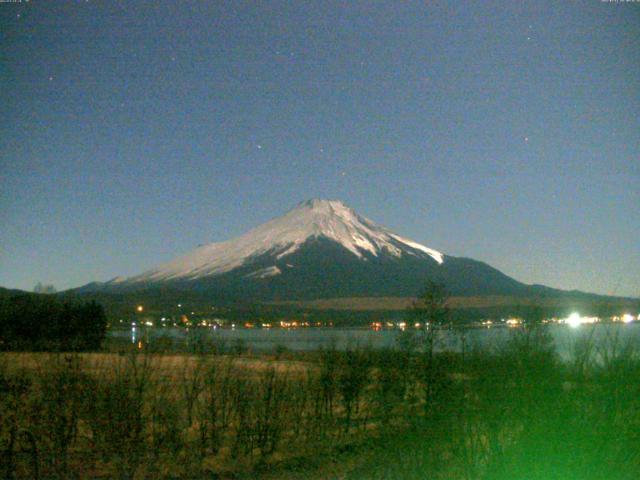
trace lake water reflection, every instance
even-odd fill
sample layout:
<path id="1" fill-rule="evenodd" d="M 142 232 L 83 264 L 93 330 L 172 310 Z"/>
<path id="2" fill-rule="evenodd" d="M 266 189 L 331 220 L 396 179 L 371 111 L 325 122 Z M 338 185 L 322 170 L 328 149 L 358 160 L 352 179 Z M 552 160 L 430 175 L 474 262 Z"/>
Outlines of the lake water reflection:
<path id="1" fill-rule="evenodd" d="M 334 346 L 337 350 L 343 350 L 351 346 L 369 347 L 375 349 L 397 346 L 398 338 L 403 332 L 399 329 L 375 330 L 368 328 L 305 328 L 285 329 L 281 328 L 265 329 L 258 328 L 250 329 L 241 328 L 233 329 L 193 328 L 189 330 L 178 328 L 150 328 L 140 326 L 131 330 L 111 330 L 107 337 L 113 341 L 137 343 L 141 341 L 145 344 L 157 344 L 163 341 L 174 345 L 188 348 L 190 344 L 198 343 L 202 345 L 217 346 L 225 350 L 241 345 L 245 349 L 258 353 L 273 351 L 280 348 L 297 351 L 310 351 Z M 546 325 L 554 339 L 557 350 L 564 357 L 569 356 L 574 350 L 576 343 L 592 338 L 596 345 L 621 346 L 631 343 L 640 347 L 640 323 L 623 324 L 615 323 L 611 324 L 584 325 L 575 328 L 565 325 Z M 464 335 L 457 331 L 447 330 L 439 332 L 438 350 L 460 351 L 464 343 L 466 349 L 477 347 L 489 347 L 505 341 L 517 331 L 507 327 L 493 327 L 491 328 L 472 328 L 464 330 Z"/>

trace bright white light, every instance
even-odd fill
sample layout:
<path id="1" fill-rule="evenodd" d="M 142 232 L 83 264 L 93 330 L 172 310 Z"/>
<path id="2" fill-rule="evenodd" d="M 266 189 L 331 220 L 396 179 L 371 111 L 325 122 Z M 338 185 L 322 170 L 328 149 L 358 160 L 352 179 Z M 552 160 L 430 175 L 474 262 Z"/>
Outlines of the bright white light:
<path id="1" fill-rule="evenodd" d="M 627 314 L 622 315 L 622 321 L 625 323 L 631 323 L 634 319 L 634 317 L 630 314 L 627 313 Z"/>
<path id="2" fill-rule="evenodd" d="M 581 316 L 578 312 L 573 312 L 571 315 L 563 320 L 563 323 L 567 324 L 573 328 L 577 327 L 584 324 L 594 324 L 600 322 L 600 318 L 594 316 L 588 317 L 590 316 Z"/>
<path id="3" fill-rule="evenodd" d="M 570 327 L 575 328 L 577 328 L 582 322 L 582 320 L 579 314 L 580 313 L 572 312 L 570 316 L 565 319 L 565 323 L 567 323 Z"/>

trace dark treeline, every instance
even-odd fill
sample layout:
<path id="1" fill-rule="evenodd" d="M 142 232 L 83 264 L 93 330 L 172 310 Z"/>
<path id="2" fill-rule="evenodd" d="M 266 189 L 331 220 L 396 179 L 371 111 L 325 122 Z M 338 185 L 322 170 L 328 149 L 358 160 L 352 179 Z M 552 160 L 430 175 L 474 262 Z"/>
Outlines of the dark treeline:
<path id="1" fill-rule="evenodd" d="M 86 302 L 59 299 L 52 295 L 20 294 L 0 297 L 0 350 L 55 350 L 78 351 L 99 349 L 106 334 L 107 322 L 103 307 L 92 301 Z"/>

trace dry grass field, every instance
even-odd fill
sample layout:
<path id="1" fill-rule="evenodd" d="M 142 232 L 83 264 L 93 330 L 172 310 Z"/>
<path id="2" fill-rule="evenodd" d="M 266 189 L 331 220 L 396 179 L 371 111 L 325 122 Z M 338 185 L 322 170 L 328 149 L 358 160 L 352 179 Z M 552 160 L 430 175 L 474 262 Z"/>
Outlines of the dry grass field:
<path id="1" fill-rule="evenodd" d="M 432 352 L 424 338 L 410 337 L 391 350 L 352 349 L 342 352 L 328 350 L 303 354 L 288 353 L 286 360 L 271 356 L 151 354 L 134 350 L 120 353 L 0 353 L 0 474 L 5 478 L 39 479 L 104 478 L 139 479 L 147 478 L 286 479 L 310 478 L 327 479 L 547 479 L 551 478 L 610 479 L 636 479 L 640 473 L 640 365 L 637 345 L 618 343 L 602 348 L 586 337 L 568 361 L 560 361 L 544 328 L 514 331 L 509 341 L 488 350 L 471 350 L 464 355 Z"/>

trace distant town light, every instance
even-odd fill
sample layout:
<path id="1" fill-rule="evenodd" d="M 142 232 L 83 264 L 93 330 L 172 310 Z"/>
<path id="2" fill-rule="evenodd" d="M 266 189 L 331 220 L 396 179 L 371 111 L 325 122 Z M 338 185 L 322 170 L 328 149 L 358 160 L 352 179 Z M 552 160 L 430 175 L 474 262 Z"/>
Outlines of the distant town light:
<path id="1" fill-rule="evenodd" d="M 634 322 L 634 317 L 630 314 L 626 313 L 627 314 L 622 315 L 622 322 L 627 323 L 631 323 L 633 320 Z"/>
<path id="2" fill-rule="evenodd" d="M 581 325 L 582 321 L 582 320 L 579 313 L 575 312 L 574 312 L 565 319 L 565 323 L 567 323 L 570 327 L 575 328 L 579 327 Z"/>
<path id="3" fill-rule="evenodd" d="M 573 328 L 576 328 L 581 325 L 588 324 L 593 324 L 598 323 L 602 320 L 598 317 L 592 316 L 581 316 L 578 312 L 573 312 L 570 316 L 566 318 L 561 320 L 561 322 L 566 324 Z"/>

